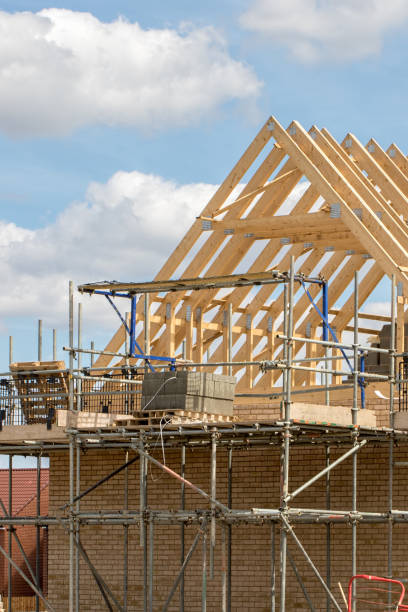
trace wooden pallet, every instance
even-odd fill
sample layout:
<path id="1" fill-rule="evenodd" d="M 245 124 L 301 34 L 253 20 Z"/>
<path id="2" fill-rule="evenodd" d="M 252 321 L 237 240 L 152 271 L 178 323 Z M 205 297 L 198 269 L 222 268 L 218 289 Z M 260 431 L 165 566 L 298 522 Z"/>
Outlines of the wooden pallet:
<path id="1" fill-rule="evenodd" d="M 15 362 L 10 364 L 10 369 L 20 402 L 21 408 L 25 417 L 27 424 L 34 423 L 41 423 L 47 420 L 50 408 L 55 408 L 56 400 L 59 408 L 64 406 L 68 408 L 68 376 L 66 370 L 64 361 L 49 361 L 37 362 Z M 52 378 L 52 388 L 48 381 Z"/>
<path id="2" fill-rule="evenodd" d="M 238 418 L 227 415 L 207 414 L 200 412 L 195 412 L 179 410 L 168 412 L 164 411 L 145 412 L 139 415 L 127 416 L 119 416 L 113 420 L 116 427 L 125 427 L 128 429 L 137 428 L 135 429 L 156 427 L 160 429 L 160 426 L 168 428 L 175 427 L 182 425 L 193 425 L 197 426 L 210 425 L 230 425 L 235 422 Z"/>

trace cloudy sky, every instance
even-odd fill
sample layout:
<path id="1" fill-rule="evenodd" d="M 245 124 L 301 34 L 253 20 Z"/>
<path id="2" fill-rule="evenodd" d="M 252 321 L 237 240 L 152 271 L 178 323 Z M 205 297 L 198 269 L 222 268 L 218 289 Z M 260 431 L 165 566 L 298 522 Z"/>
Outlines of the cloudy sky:
<path id="1" fill-rule="evenodd" d="M 3 289 L 0 295 L 0 367 L 7 368 L 9 334 L 14 336 L 14 360 L 36 359 L 36 320 L 44 319 L 45 358 L 50 358 L 50 329 L 58 329 L 59 346 L 65 343 L 67 280 L 78 282 L 107 279 L 150 279 L 269 115 L 275 114 L 285 126 L 295 118 L 307 128 L 314 123 L 326 127 L 339 139 L 351 130 L 365 143 L 372 135 L 385 147 L 395 140 L 405 152 L 408 148 L 408 124 L 406 116 L 406 85 L 408 3 L 404 0 L 213 0 L 199 3 L 185 0 L 138 2 L 122 0 L 107 3 L 99 0 L 54 2 L 51 7 L 38 0 L 4 0 L 0 4 L 0 271 Z M 87 343 L 92 337 L 101 345 L 117 324 L 110 313 L 99 309 L 89 311 Z"/>

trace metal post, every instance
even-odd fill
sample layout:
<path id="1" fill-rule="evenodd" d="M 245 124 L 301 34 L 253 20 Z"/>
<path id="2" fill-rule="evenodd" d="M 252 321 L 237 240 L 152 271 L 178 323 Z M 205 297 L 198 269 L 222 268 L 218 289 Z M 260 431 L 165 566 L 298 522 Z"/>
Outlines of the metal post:
<path id="1" fill-rule="evenodd" d="M 292 375 L 292 358 L 293 348 L 292 344 L 293 326 L 294 275 L 294 258 L 292 255 L 291 260 L 288 299 L 288 312 L 285 311 L 285 316 L 287 329 L 286 352 L 286 357 L 287 361 L 286 366 L 286 389 L 284 389 L 284 423 L 281 460 L 281 503 L 282 517 L 283 519 L 288 507 L 286 499 L 288 495 L 289 479 L 290 426 L 291 397 Z M 281 533 L 280 586 L 281 586 L 280 599 L 280 612 L 285 612 L 286 608 L 286 579 L 287 557 L 287 532 L 283 523 Z"/>
<path id="2" fill-rule="evenodd" d="M 90 366 L 92 367 L 94 364 L 94 353 L 92 352 L 90 355 Z M 95 346 L 94 341 L 91 341 L 90 345 L 91 351 L 94 351 L 95 350 Z"/>
<path id="3" fill-rule="evenodd" d="M 326 583 L 330 591 L 331 589 L 331 524 L 328 522 L 326 526 Z M 331 497 L 330 482 L 331 472 L 327 470 L 326 477 L 326 509 L 329 510 L 331 505 Z M 329 468 L 330 464 L 330 446 L 327 444 L 325 448 L 326 468 Z M 331 608 L 331 601 L 329 596 L 327 596 L 326 603 L 326 612 L 330 612 Z"/>
<path id="4" fill-rule="evenodd" d="M 140 518 L 140 545 L 143 549 L 143 608 L 144 612 L 147 612 L 147 607 L 148 603 L 147 596 L 147 532 L 145 520 L 145 513 L 147 501 L 146 494 L 146 473 L 147 463 L 144 451 L 144 443 L 141 437 L 139 441 L 140 457 Z"/>
<path id="5" fill-rule="evenodd" d="M 130 356 L 133 356 L 135 354 L 136 338 L 136 312 L 137 300 L 136 296 L 132 296 L 131 301 L 131 305 L 130 328 Z"/>
<path id="6" fill-rule="evenodd" d="M 9 525 L 8 532 L 8 554 L 10 558 L 8 562 L 8 612 L 12 612 L 12 597 L 13 593 L 12 580 L 12 565 L 10 561 L 12 558 L 12 531 L 13 527 Z M 8 483 L 9 505 L 9 516 L 13 516 L 13 511 L 12 507 L 13 499 L 13 456 L 9 454 L 9 466 Z"/>
<path id="7" fill-rule="evenodd" d="M 144 296 L 144 351 L 146 355 L 150 355 L 150 308 L 149 295 L 147 292 Z"/>
<path id="8" fill-rule="evenodd" d="M 222 529 L 221 556 L 221 575 L 222 597 L 222 602 L 221 606 L 222 612 L 227 612 L 227 568 L 226 564 L 227 556 L 227 528 L 224 522 L 221 528 Z"/>
<path id="9" fill-rule="evenodd" d="M 216 540 L 216 527 L 215 506 L 213 501 L 211 504 L 211 513 L 210 536 L 210 578 L 213 579 L 214 577 L 214 552 Z M 214 501 L 216 498 L 216 461 L 217 439 L 217 434 L 214 430 L 211 436 L 211 496 Z"/>
<path id="10" fill-rule="evenodd" d="M 13 362 L 13 336 L 9 336 L 9 364 Z"/>
<path id="11" fill-rule="evenodd" d="M 37 455 L 37 462 L 36 485 L 36 511 L 37 519 L 41 514 L 41 459 L 40 455 Z M 36 553 L 35 557 L 36 577 L 36 584 L 39 589 L 40 587 L 40 577 L 41 573 L 40 556 L 40 543 L 41 528 L 38 524 L 36 527 Z M 40 608 L 40 599 L 37 593 L 35 599 L 35 608 L 36 612 L 39 612 Z"/>
<path id="12" fill-rule="evenodd" d="M 152 516 L 150 516 L 149 525 L 149 612 L 153 612 L 153 576 L 154 554 L 154 522 Z"/>
<path id="13" fill-rule="evenodd" d="M 272 523 L 271 528 L 271 587 L 270 591 L 271 603 L 271 612 L 276 612 L 276 571 L 275 548 L 275 533 L 276 527 L 275 523 Z"/>
<path id="14" fill-rule="evenodd" d="M 129 527 L 126 522 L 124 525 L 124 555 L 123 559 L 124 563 L 123 572 L 123 604 L 124 612 L 127 612 L 128 583 L 128 533 Z M 126 467 L 124 474 L 124 513 L 127 513 L 129 507 L 128 500 L 128 468 Z M 125 456 L 125 463 L 128 463 L 129 459 L 129 453 L 126 449 Z"/>
<path id="15" fill-rule="evenodd" d="M 53 330 L 53 360 L 56 361 L 57 359 L 57 332 L 55 328 Z"/>
<path id="16" fill-rule="evenodd" d="M 76 446 L 76 469 L 75 490 L 76 504 L 75 508 L 77 515 L 80 511 L 80 486 L 81 478 L 80 480 L 81 466 L 81 450 L 78 443 Z M 80 612 L 80 557 L 79 548 L 77 544 L 76 548 L 75 569 L 76 574 L 75 585 L 75 611 Z M 79 521 L 76 521 L 75 528 L 75 537 L 78 545 L 80 541 L 80 525 Z"/>
<path id="17" fill-rule="evenodd" d="M 183 521 L 180 528 L 180 555 L 181 567 L 183 567 L 185 554 L 185 526 Z M 180 583 L 180 612 L 184 612 L 184 571 L 181 576 Z M 186 449 L 184 443 L 181 448 L 181 475 L 184 480 L 185 477 L 185 465 Z M 183 481 L 181 484 L 181 510 L 185 510 L 185 484 Z"/>
<path id="18" fill-rule="evenodd" d="M 74 494 L 74 438 L 72 434 L 70 437 L 69 450 L 69 500 L 70 504 L 69 511 L 69 612 L 74 612 L 75 600 L 75 557 L 74 553 L 75 543 L 75 527 L 73 510 Z"/>
<path id="19" fill-rule="evenodd" d="M 233 345 L 232 330 L 232 305 L 233 304 L 229 303 L 227 313 L 227 324 L 228 346 L 228 362 L 232 362 L 232 349 Z M 227 369 L 229 377 L 233 375 L 232 364 L 230 364 Z"/>
<path id="20" fill-rule="evenodd" d="M 323 328 L 322 339 L 327 342 L 329 340 L 328 319 L 328 283 L 323 281 L 322 290 L 322 313 L 324 318 L 323 323 Z M 329 375 L 326 371 L 324 375 L 325 393 L 325 402 L 328 406 L 330 401 L 329 390 Z M 324 351 L 325 359 L 327 360 L 329 349 L 326 345 Z"/>
<path id="21" fill-rule="evenodd" d="M 231 612 L 232 582 L 231 583 L 232 567 L 232 527 L 229 523 L 227 529 L 227 612 Z M 232 454 L 233 450 L 232 446 L 229 446 L 228 451 L 228 470 L 227 493 L 227 497 L 228 499 L 227 504 L 229 508 L 232 508 L 232 477 L 233 473 Z"/>
<path id="22" fill-rule="evenodd" d="M 207 604 L 207 537 L 206 526 L 207 525 L 203 526 L 202 545 L 202 599 L 201 612 L 206 612 Z"/>
<path id="23" fill-rule="evenodd" d="M 42 320 L 38 320 L 38 361 L 41 362 L 42 360 Z"/>
<path id="24" fill-rule="evenodd" d="M 77 331 L 77 347 L 82 350 L 82 303 L 79 302 L 78 305 Z M 77 410 L 81 411 L 81 381 L 79 378 L 77 381 L 77 391 L 80 395 L 77 395 Z M 78 351 L 77 356 L 77 365 L 78 369 L 81 369 L 82 363 L 82 353 Z M 78 557 L 79 559 L 79 552 Z"/>
<path id="25" fill-rule="evenodd" d="M 392 431 L 389 443 L 388 489 L 389 516 L 388 527 L 388 554 L 387 565 L 388 577 L 392 579 L 393 573 L 393 521 L 392 517 L 393 501 L 393 477 L 394 455 L 394 404 L 395 382 L 395 339 L 396 315 L 395 311 L 396 289 L 396 279 L 393 273 L 391 280 L 391 322 L 390 345 L 390 388 L 389 392 L 390 396 L 389 405 L 389 425 Z M 388 602 L 391 603 L 392 597 L 391 588 L 389 588 L 388 597 Z"/>
<path id="26" fill-rule="evenodd" d="M 359 373 L 358 328 L 359 291 L 358 280 L 358 271 L 355 271 L 354 282 L 354 335 L 353 348 L 354 354 L 353 391 L 352 424 L 357 426 L 358 416 L 358 395 Z M 352 459 L 352 512 L 357 512 L 357 453 L 354 453 Z M 356 575 L 357 571 L 357 523 L 354 519 L 352 522 L 352 576 Z M 353 446 L 357 445 L 357 432 L 355 432 L 353 438 Z M 354 601 L 355 595 L 355 581 L 353 581 L 352 590 L 352 596 Z M 355 612 L 355 602 L 353 601 L 352 608 L 352 612 Z"/>
<path id="27" fill-rule="evenodd" d="M 75 598 L 75 574 L 74 559 L 75 537 L 75 528 L 73 512 L 74 488 L 74 438 L 71 434 L 69 442 L 69 500 L 70 504 L 69 517 L 69 612 L 74 612 Z M 73 282 L 69 281 L 69 337 L 70 347 L 74 347 L 74 309 Z M 69 408 L 72 412 L 74 408 L 74 382 L 73 378 L 74 354 L 72 349 L 69 354 Z"/>

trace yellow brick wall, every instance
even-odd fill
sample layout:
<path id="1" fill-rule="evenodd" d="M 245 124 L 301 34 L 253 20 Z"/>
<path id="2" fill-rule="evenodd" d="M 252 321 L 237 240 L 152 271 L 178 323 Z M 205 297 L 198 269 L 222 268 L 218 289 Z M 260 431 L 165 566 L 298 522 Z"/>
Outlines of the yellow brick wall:
<path id="1" fill-rule="evenodd" d="M 270 611 L 269 595 L 270 589 L 271 525 L 251 526 L 233 526 L 232 533 L 232 609 L 236 612 L 244 610 Z M 278 508 L 279 502 L 279 450 L 275 446 L 265 450 L 233 451 L 233 507 L 243 509 L 258 507 Z M 81 539 L 91 559 L 120 601 L 123 587 L 123 526 L 85 526 L 81 532 Z M 387 511 L 388 463 L 387 448 L 371 443 L 359 452 L 359 481 L 358 508 L 367 511 Z M 155 530 L 154 571 L 154 610 L 161 610 L 178 570 L 180 557 L 180 528 L 176 526 L 157 526 Z M 58 528 L 49 528 L 49 597 L 56 610 L 64 612 L 68 609 L 68 537 Z M 385 575 L 387 566 L 387 525 L 365 525 L 358 528 L 358 572 Z M 345 588 L 351 575 L 351 526 L 335 525 L 331 527 L 331 549 L 333 590 L 339 599 L 338 580 Z M 180 484 L 154 466 L 149 466 L 148 481 L 148 504 L 152 509 L 180 508 Z M 81 458 L 81 486 L 82 490 L 123 463 L 126 457 L 122 451 L 89 450 Z M 291 450 L 290 473 L 290 490 L 294 489 L 324 467 L 324 447 L 296 447 Z M 143 610 L 143 593 L 142 550 L 139 545 L 139 527 L 129 528 L 129 582 L 128 611 Z M 124 476 L 122 472 L 86 497 L 82 503 L 82 509 L 123 509 Z M 50 513 L 68 499 L 68 458 L 66 453 L 55 453 L 50 460 Z M 296 532 L 320 571 L 325 574 L 326 552 L 326 526 L 317 524 L 295 526 Z M 350 509 L 352 464 L 349 458 L 331 473 L 331 508 L 336 509 Z M 201 610 L 201 569 L 202 547 L 200 542 L 186 571 L 185 591 L 186 611 Z M 209 449 L 195 449 L 186 451 L 186 477 L 206 491 L 210 490 Z M 304 580 L 316 610 L 325 610 L 325 596 L 319 584 L 294 544 L 289 537 L 289 549 Z M 105 610 L 102 599 L 88 569 L 81 563 L 81 612 Z M 408 576 L 406 548 L 408 543 L 408 525 L 397 525 L 394 529 L 394 576 Z M 221 532 L 218 528 L 214 580 L 208 579 L 208 611 L 221 611 Z M 325 507 L 325 482 L 323 478 L 298 496 L 292 506 L 310 508 Z M 407 509 L 408 468 L 395 468 L 394 508 Z M 287 610 L 308 610 L 292 569 L 288 566 Z M 227 502 L 227 451 L 220 448 L 217 453 L 217 498 L 223 502 Z M 139 466 L 138 461 L 129 470 L 129 509 L 138 510 Z M 186 507 L 192 509 L 207 507 L 204 500 L 187 488 L 186 493 Z M 180 450 L 167 450 L 166 463 L 176 471 L 180 471 Z M 197 533 L 197 525 L 186 526 L 186 551 Z M 395 450 L 395 460 L 408 461 L 408 448 L 400 447 Z M 347 449 L 334 447 L 331 454 L 332 461 Z M 178 592 L 170 609 L 178 610 Z M 157 447 L 151 452 L 161 460 L 161 449 Z M 279 564 L 279 550 L 277 546 L 275 563 Z M 279 573 L 277 564 L 277 587 L 279 592 Z M 280 535 L 276 528 L 277 545 Z"/>

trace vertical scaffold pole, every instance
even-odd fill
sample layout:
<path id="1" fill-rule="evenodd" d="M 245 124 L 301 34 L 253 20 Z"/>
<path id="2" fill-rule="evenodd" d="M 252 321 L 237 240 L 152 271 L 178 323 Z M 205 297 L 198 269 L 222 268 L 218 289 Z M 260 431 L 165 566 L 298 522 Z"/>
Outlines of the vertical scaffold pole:
<path id="1" fill-rule="evenodd" d="M 75 586 L 74 581 L 75 577 L 74 570 L 74 550 L 75 540 L 73 512 L 74 486 L 74 438 L 71 434 L 69 441 L 69 499 L 70 505 L 69 528 L 69 612 L 74 612 L 75 592 Z M 69 410 L 74 411 L 74 384 L 73 377 L 74 355 L 72 348 L 74 344 L 74 310 L 73 283 L 71 280 L 69 283 L 69 344 L 71 348 L 69 355 Z"/>
<path id="2" fill-rule="evenodd" d="M 12 507 L 13 501 L 13 456 L 9 454 L 9 467 L 8 482 L 9 504 L 9 516 L 13 516 L 13 511 Z M 9 560 L 8 565 L 8 604 L 7 606 L 8 612 L 12 612 L 12 597 L 13 593 L 12 574 L 12 566 Z M 10 558 L 12 558 L 12 528 L 11 524 L 8 528 L 8 553 Z"/>
<path id="3" fill-rule="evenodd" d="M 275 542 L 276 538 L 275 536 L 276 526 L 274 521 L 271 526 L 271 588 L 270 592 L 271 600 L 271 612 L 276 612 L 276 567 L 275 546 Z"/>
<path id="4" fill-rule="evenodd" d="M 57 358 L 57 332 L 55 328 L 53 330 L 53 360 L 55 361 Z"/>
<path id="5" fill-rule="evenodd" d="M 147 612 L 148 601 L 147 560 L 147 528 L 145 520 L 145 514 L 147 502 L 147 462 L 145 457 L 141 454 L 140 461 L 140 545 L 143 550 L 143 608 L 144 612 Z M 144 442 L 141 436 L 139 443 L 139 447 L 144 453 Z"/>
<path id="6" fill-rule="evenodd" d="M 202 599 L 201 612 L 206 612 L 207 606 L 207 525 L 203 526 L 202 545 Z"/>
<path id="7" fill-rule="evenodd" d="M 41 362 L 42 360 L 42 319 L 38 320 L 38 361 Z"/>
<path id="8" fill-rule="evenodd" d="M 232 587 L 232 583 L 231 579 L 232 575 L 232 528 L 231 524 L 228 524 L 227 531 L 227 612 L 231 612 Z M 233 449 L 231 444 L 228 449 L 228 473 L 227 490 L 228 506 L 231 510 L 232 506 L 232 487 L 233 465 L 232 461 L 233 455 Z"/>
<path id="9" fill-rule="evenodd" d="M 13 336 L 9 336 L 9 363 L 10 365 L 13 361 Z"/>
<path id="10" fill-rule="evenodd" d="M 183 521 L 180 528 L 180 561 L 181 567 L 183 566 L 185 554 L 185 526 Z M 184 571 L 180 581 L 180 599 L 179 606 L 180 612 L 184 612 Z M 185 477 L 185 472 L 186 450 L 184 443 L 181 448 L 181 475 L 184 480 Z M 185 510 L 185 484 L 183 480 L 181 483 L 181 510 Z"/>
<path id="11" fill-rule="evenodd" d="M 390 383 L 389 418 L 389 426 L 392 431 L 389 443 L 389 459 L 388 494 L 389 500 L 388 545 L 388 554 L 387 565 L 388 577 L 392 579 L 393 571 L 393 520 L 392 516 L 393 502 L 393 476 L 394 454 L 394 405 L 395 383 L 395 339 L 396 315 L 395 310 L 396 288 L 396 279 L 393 273 L 391 280 L 391 321 L 390 344 Z M 390 605 L 392 599 L 391 587 L 388 593 L 388 600 Z"/>
<path id="12" fill-rule="evenodd" d="M 75 612 L 80 612 L 80 556 L 79 552 L 80 536 L 80 525 L 79 521 L 76 521 L 75 528 L 75 536 L 77 545 L 75 552 L 75 574 L 76 572 L 75 581 Z M 80 493 L 81 456 L 80 454 L 81 450 L 79 444 L 76 444 L 76 464 L 75 493 L 76 497 L 79 497 Z M 78 516 L 80 509 L 80 501 L 78 498 L 75 509 Z"/>
<path id="13" fill-rule="evenodd" d="M 90 364 L 91 368 L 93 367 L 94 363 L 94 353 L 91 353 L 90 358 Z M 95 349 L 95 345 L 94 341 L 91 341 L 90 345 L 91 351 L 94 351 Z"/>
<path id="14" fill-rule="evenodd" d="M 36 511 L 37 519 L 41 514 L 41 456 L 37 454 L 36 486 Z M 41 571 L 40 558 L 40 542 L 41 528 L 38 524 L 36 527 L 36 555 L 35 559 L 36 569 L 36 584 L 37 588 L 40 588 L 40 577 Z M 35 608 L 36 612 L 39 612 L 40 608 L 40 599 L 37 593 L 35 599 Z"/>
<path id="15" fill-rule="evenodd" d="M 290 442 L 291 395 L 292 377 L 292 363 L 293 347 L 292 343 L 293 329 L 293 312 L 294 290 L 294 258 L 292 255 L 291 259 L 288 297 L 285 312 L 287 333 L 285 342 L 286 346 L 286 377 L 284 393 L 284 423 L 281 460 L 281 501 L 280 505 L 283 516 L 286 514 L 287 508 L 286 498 L 288 494 L 289 486 L 289 464 Z M 280 612 L 285 612 L 286 608 L 286 578 L 287 556 L 287 533 L 284 524 L 281 528 L 280 575 Z"/>
<path id="16" fill-rule="evenodd" d="M 149 295 L 147 292 L 144 296 L 144 351 L 146 355 L 150 355 L 150 306 Z M 146 366 L 146 372 L 147 370 L 147 364 Z"/>
<path id="17" fill-rule="evenodd" d="M 75 548 L 75 611 L 79 612 L 80 608 L 80 555 L 79 551 L 80 533 L 80 524 L 77 519 L 75 522 L 75 538 L 77 545 Z M 80 447 L 77 443 L 76 448 L 76 470 L 75 495 L 79 497 L 80 491 L 80 463 L 81 459 L 80 454 Z M 80 350 L 82 347 L 82 303 L 78 302 L 77 321 L 77 345 Z M 81 380 L 77 378 L 77 392 L 78 390 L 76 410 L 82 410 L 82 399 L 81 395 L 82 389 Z M 77 356 L 77 366 L 80 370 L 82 366 L 82 354 L 80 351 Z M 76 503 L 76 512 L 80 513 L 80 502 L 79 499 Z"/>
<path id="18" fill-rule="evenodd" d="M 357 425 L 358 419 L 358 396 L 359 374 L 358 326 L 359 326 L 358 314 L 359 304 L 359 284 L 358 271 L 356 271 L 354 277 L 354 335 L 353 346 L 354 350 L 353 355 L 354 355 L 353 364 L 354 368 L 353 377 L 353 396 L 352 421 L 353 425 Z M 352 459 L 352 511 L 354 514 L 357 510 L 357 453 L 354 453 Z M 356 575 L 357 571 L 357 523 L 353 519 L 352 526 L 352 576 Z M 353 581 L 352 590 L 352 612 L 355 612 L 355 581 Z M 353 445 L 357 445 L 357 432 L 353 431 Z"/>
<path id="19" fill-rule="evenodd" d="M 124 540 L 123 545 L 124 549 L 123 562 L 123 606 L 124 612 L 127 612 L 128 584 L 128 532 L 129 528 L 128 523 L 124 523 Z M 124 471 L 124 512 L 127 513 L 129 505 L 128 502 L 128 467 Z M 128 463 L 129 459 L 129 453 L 126 449 L 125 454 L 125 463 Z"/>
<path id="20" fill-rule="evenodd" d="M 331 590 L 331 524 L 328 522 L 326 526 L 326 581 L 328 589 Z M 326 475 L 326 509 L 330 510 L 331 504 L 330 476 L 331 472 L 329 470 Z M 325 449 L 326 467 L 330 467 L 330 447 L 327 443 Z M 330 612 L 331 608 L 331 600 L 329 596 L 327 596 L 326 605 L 326 612 Z"/>
<path id="21" fill-rule="evenodd" d="M 214 555 L 216 539 L 216 520 L 215 513 L 216 507 L 213 501 L 211 504 L 210 542 L 210 578 L 214 579 Z M 216 463 L 217 441 L 217 434 L 214 429 L 211 435 L 211 496 L 213 500 L 216 499 Z"/>
<path id="22" fill-rule="evenodd" d="M 322 338 L 325 342 L 329 340 L 328 319 L 328 283 L 323 281 L 322 288 L 322 312 L 324 317 L 322 331 Z M 330 398 L 329 395 L 329 373 L 325 372 L 324 376 L 325 386 L 325 401 L 326 405 L 329 405 Z M 329 349 L 326 345 L 324 349 L 325 363 L 325 369 L 328 369 L 328 362 L 327 358 L 329 353 Z"/>
<path id="23" fill-rule="evenodd" d="M 154 517 L 150 516 L 149 525 L 149 612 L 153 612 L 153 579 L 154 557 L 154 523 L 153 518 Z"/>
<path id="24" fill-rule="evenodd" d="M 131 305 L 130 328 L 130 354 L 132 357 L 135 353 L 136 339 L 136 312 L 137 300 L 136 296 L 132 296 L 131 301 Z"/>
<path id="25" fill-rule="evenodd" d="M 75 612 L 75 569 L 74 565 L 75 553 L 74 549 L 75 541 L 75 530 L 73 510 L 74 490 L 74 438 L 71 434 L 69 445 L 69 501 L 70 505 L 69 510 L 69 612 Z"/>

